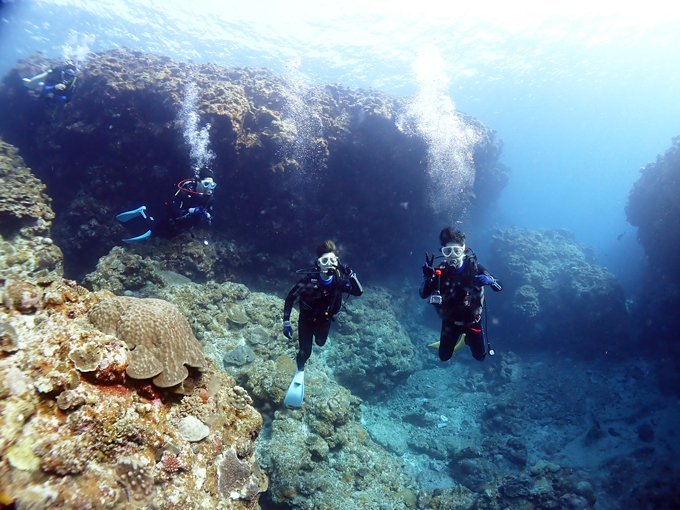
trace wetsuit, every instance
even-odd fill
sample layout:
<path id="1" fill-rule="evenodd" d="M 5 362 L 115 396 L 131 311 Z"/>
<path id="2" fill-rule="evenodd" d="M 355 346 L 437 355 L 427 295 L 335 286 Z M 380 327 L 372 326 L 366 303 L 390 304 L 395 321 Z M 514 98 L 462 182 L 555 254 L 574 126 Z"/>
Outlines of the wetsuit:
<path id="1" fill-rule="evenodd" d="M 150 235 L 171 238 L 183 230 L 190 230 L 200 226 L 204 223 L 210 224 L 215 201 L 214 195 L 202 194 L 195 191 L 197 187 L 197 179 L 191 179 L 181 183 L 181 187 L 170 201 L 165 202 L 162 212 L 157 218 L 149 213 L 142 212 L 132 219 L 126 219 L 124 224 L 127 230 L 146 239 Z"/>
<path id="2" fill-rule="evenodd" d="M 305 364 L 311 353 L 314 338 L 318 346 L 323 346 L 326 341 L 332 321 L 342 306 L 342 293 L 346 293 L 356 296 L 362 295 L 363 290 L 355 274 L 351 272 L 349 276 L 341 276 L 340 272 L 336 269 L 334 274 L 328 281 L 324 281 L 318 273 L 307 275 L 293 287 L 286 298 L 284 306 L 284 321 L 288 321 L 295 301 L 299 298 L 300 302 L 299 306 L 300 310 L 298 326 L 299 346 L 299 351 L 296 358 L 298 370 L 303 370 Z"/>
<path id="3" fill-rule="evenodd" d="M 190 230 L 201 225 L 205 221 L 210 223 L 214 207 L 215 199 L 213 194 L 208 195 L 196 192 L 198 182 L 195 178 L 181 183 L 181 187 L 170 202 L 165 202 L 166 210 L 166 226 L 175 231 L 185 229 Z M 203 209 L 208 215 L 196 213 L 196 209 Z"/>
<path id="4" fill-rule="evenodd" d="M 484 360 L 486 353 L 481 322 L 481 314 L 483 309 L 484 291 L 483 285 L 476 277 L 480 275 L 485 275 L 489 277 L 495 282 L 491 287 L 496 291 L 502 290 L 500 283 L 482 266 L 478 263 L 473 251 L 467 248 L 462 266 L 457 270 L 454 266 L 443 263 L 435 270 L 441 271 L 441 275 L 424 279 L 420 289 L 420 295 L 424 300 L 439 290 L 442 297 L 442 304 L 433 304 L 438 314 L 442 319 L 442 324 L 439 349 L 439 356 L 442 361 L 450 360 L 457 342 L 461 335 L 465 334 L 465 343 L 470 347 L 473 357 L 480 361 Z"/>
<path id="5" fill-rule="evenodd" d="M 45 84 L 41 91 L 42 95 L 52 98 L 56 101 L 63 104 L 69 102 L 75 90 L 76 76 L 76 72 L 74 68 L 68 66 L 64 67 L 60 67 L 48 70 L 45 80 Z M 63 84 L 63 87 L 56 87 Z"/>

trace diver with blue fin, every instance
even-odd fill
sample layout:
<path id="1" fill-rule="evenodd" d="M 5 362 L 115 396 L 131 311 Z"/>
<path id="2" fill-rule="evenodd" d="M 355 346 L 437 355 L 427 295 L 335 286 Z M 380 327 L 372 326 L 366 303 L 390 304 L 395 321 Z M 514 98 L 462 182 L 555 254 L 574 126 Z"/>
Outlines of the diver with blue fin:
<path id="1" fill-rule="evenodd" d="M 162 220 L 157 220 L 147 212 L 147 207 L 143 206 L 117 215 L 116 219 L 125 225 L 130 232 L 140 232 L 135 236 L 123 240 L 123 242 L 130 243 L 140 242 L 154 235 L 171 237 L 183 230 L 191 230 L 197 227 L 211 224 L 215 200 L 213 192 L 217 185 L 211 177 L 185 179 L 178 184 L 178 190 L 171 201 L 166 203 Z"/>
<path id="2" fill-rule="evenodd" d="M 61 65 L 41 73 L 30 78 L 23 78 L 23 82 L 26 87 L 33 90 L 38 90 L 41 96 L 52 99 L 58 103 L 63 104 L 68 103 L 71 99 L 75 91 L 75 86 L 77 78 L 77 69 L 75 64 L 72 60 L 68 59 Z"/>
<path id="3" fill-rule="evenodd" d="M 493 356 L 493 350 L 485 345 L 481 319 L 484 303 L 484 286 L 489 285 L 495 292 L 502 291 L 502 285 L 479 263 L 473 251 L 465 246 L 465 233 L 446 227 L 440 233 L 441 251 L 445 261 L 435 268 L 434 263 L 435 255 L 425 254 L 426 262 L 423 266 L 423 281 L 420 288 L 420 297 L 428 300 L 434 307 L 442 321 L 440 341 L 429 346 L 439 348 L 439 356 L 442 361 L 448 361 L 456 351 L 466 345 L 470 347 L 473 357 L 479 361 L 483 361 L 487 353 Z"/>
<path id="4" fill-rule="evenodd" d="M 362 296 L 363 289 L 354 271 L 348 266 L 340 263 L 338 257 L 338 249 L 333 241 L 327 240 L 316 248 L 317 261 L 313 269 L 297 271 L 306 275 L 290 290 L 285 300 L 283 316 L 283 335 L 292 340 L 293 330 L 289 319 L 294 303 L 299 299 L 299 316 L 298 325 L 299 349 L 296 360 L 297 369 L 284 399 L 284 403 L 293 407 L 301 407 L 304 396 L 304 365 L 312 353 L 313 339 L 320 348 L 326 343 L 332 321 L 339 312 L 343 303 L 343 292 L 355 296 Z"/>

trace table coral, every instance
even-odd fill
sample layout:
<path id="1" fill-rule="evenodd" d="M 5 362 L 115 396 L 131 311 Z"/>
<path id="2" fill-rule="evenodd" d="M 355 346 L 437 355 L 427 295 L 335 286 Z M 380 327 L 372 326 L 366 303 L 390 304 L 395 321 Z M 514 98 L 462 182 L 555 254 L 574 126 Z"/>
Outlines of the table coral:
<path id="1" fill-rule="evenodd" d="M 155 299 L 141 299 L 129 297 L 116 297 L 98 304 L 90 314 L 90 321 L 103 332 L 107 334 L 115 334 L 125 341 L 129 349 L 127 373 L 130 377 L 137 379 L 153 378 L 154 385 L 164 388 L 177 385 L 186 379 L 189 373 L 185 365 L 195 368 L 203 368 L 205 361 L 201 346 L 195 338 L 186 319 L 176 307 L 166 301 Z"/>

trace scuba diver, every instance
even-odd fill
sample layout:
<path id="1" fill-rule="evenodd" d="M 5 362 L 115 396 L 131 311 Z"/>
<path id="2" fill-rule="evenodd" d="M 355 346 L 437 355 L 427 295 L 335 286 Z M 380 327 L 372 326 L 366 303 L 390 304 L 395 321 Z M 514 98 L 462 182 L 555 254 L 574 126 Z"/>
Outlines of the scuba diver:
<path id="1" fill-rule="evenodd" d="M 77 68 L 73 61 L 69 59 L 56 68 L 50 69 L 31 78 L 23 78 L 24 85 L 30 89 L 39 89 L 40 95 L 52 99 L 61 104 L 68 103 L 75 91 Z"/>
<path id="2" fill-rule="evenodd" d="M 327 240 L 316 248 L 317 261 L 313 269 L 297 271 L 306 274 L 289 292 L 285 300 L 283 318 L 283 333 L 287 338 L 292 339 L 293 331 L 290 321 L 291 310 L 295 302 L 299 297 L 299 318 L 298 322 L 299 350 L 296 360 L 297 369 L 284 400 L 285 404 L 295 407 L 301 407 L 304 394 L 304 366 L 312 351 L 313 337 L 319 347 L 323 346 L 327 339 L 331 323 L 342 307 L 342 292 L 361 297 L 363 289 L 356 275 L 349 266 L 340 263 L 338 257 L 338 249 L 333 241 Z"/>
<path id="3" fill-rule="evenodd" d="M 484 304 L 484 286 L 489 285 L 496 292 L 503 290 L 501 284 L 484 267 L 479 264 L 473 251 L 465 246 L 465 233 L 446 227 L 440 233 L 441 251 L 446 261 L 434 268 L 434 254 L 430 257 L 425 252 L 426 262 L 422 267 L 424 276 L 420 291 L 420 298 L 429 299 L 429 303 L 433 304 L 442 322 L 440 341 L 430 346 L 439 348 L 439 356 L 442 361 L 448 361 L 454 352 L 466 345 L 470 346 L 473 357 L 479 361 L 483 361 L 487 353 L 481 323 L 481 316 Z M 493 355 L 493 350 L 489 349 L 488 354 Z"/>
<path id="4" fill-rule="evenodd" d="M 183 230 L 191 230 L 204 224 L 211 225 L 215 198 L 213 192 L 217 184 L 210 176 L 202 179 L 195 178 L 185 179 L 178 184 L 178 190 L 171 201 L 164 204 L 165 208 L 163 218 L 159 220 L 154 219 L 147 211 L 146 205 L 117 215 L 116 219 L 122 223 L 132 232 L 142 232 L 138 235 L 122 240 L 128 243 L 138 242 L 148 238 L 152 235 L 171 237 Z"/>

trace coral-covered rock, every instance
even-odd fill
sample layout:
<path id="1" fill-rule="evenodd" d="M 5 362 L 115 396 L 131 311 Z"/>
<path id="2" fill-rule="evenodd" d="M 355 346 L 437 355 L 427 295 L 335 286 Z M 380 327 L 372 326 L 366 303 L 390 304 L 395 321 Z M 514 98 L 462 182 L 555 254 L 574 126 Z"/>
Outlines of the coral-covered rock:
<path id="1" fill-rule="evenodd" d="M 258 495 L 267 488 L 267 478 L 256 463 L 254 442 L 262 425 L 262 419 L 233 379 L 209 366 L 193 380 L 193 388 L 184 395 L 151 391 L 144 386 L 125 379 L 113 381 L 96 376 L 111 369 L 125 370 L 119 359 L 127 349 L 124 343 L 93 328 L 87 318 L 93 308 L 111 298 L 111 293 L 73 292 L 75 285 L 64 280 L 47 289 L 52 298 L 37 312 L 26 314 L 0 309 L 0 324 L 10 324 L 18 349 L 0 354 L 0 494 L 3 504 L 13 503 L 19 508 L 150 508 L 177 509 L 209 507 L 213 508 L 258 509 Z M 189 416 L 202 422 L 209 432 L 201 441 L 189 442 L 182 435 L 178 425 Z M 247 476 L 225 479 L 223 465 L 227 456 L 233 464 L 249 467 Z M 90 352 L 93 345 L 99 346 L 101 360 L 95 371 L 91 371 Z"/>
<path id="2" fill-rule="evenodd" d="M 574 234 L 564 229 L 532 231 L 517 229 L 496 232 L 492 239 L 491 254 L 488 266 L 504 285 L 504 292 L 495 296 L 492 313 L 503 329 L 503 341 L 509 340 L 514 349 L 570 347 L 577 354 L 626 354 L 631 346 L 625 297 L 622 287 L 611 273 L 596 264 L 593 251 L 581 245 Z"/>
<path id="3" fill-rule="evenodd" d="M 203 369 L 205 362 L 202 348 L 194 336 L 186 319 L 175 306 L 165 301 L 156 299 L 142 299 L 122 296 L 105 300 L 95 306 L 90 313 L 90 321 L 105 334 L 116 335 L 127 344 L 129 350 L 127 374 L 134 379 L 147 379 L 152 378 L 155 385 L 162 388 L 175 386 L 183 382 L 189 375 L 187 367 Z"/>
<path id="4" fill-rule="evenodd" d="M 386 289 L 366 289 L 362 297 L 348 299 L 343 312 L 337 316 L 337 325 L 332 328 L 327 346 L 332 362 L 329 363 L 338 381 L 364 399 L 378 399 L 391 391 L 418 368 L 413 345 L 407 333 L 396 317 L 391 305 L 392 297 Z"/>
<path id="5" fill-rule="evenodd" d="M 50 239 L 50 229 L 54 215 L 51 206 L 51 200 L 45 192 L 45 186 L 25 165 L 16 148 L 0 139 L 0 281 L 13 279 L 48 285 L 51 281 L 60 279 L 63 275 L 63 256 L 61 251 Z"/>
<path id="6" fill-rule="evenodd" d="M 126 235 L 114 218 L 117 213 L 146 205 L 156 219 L 165 216 L 164 203 L 176 192 L 175 183 L 190 176 L 189 147 L 183 142 L 183 120 L 177 119 L 188 83 L 195 83 L 200 126 L 210 123 L 210 148 L 216 155 L 213 166 L 217 182 L 214 230 L 248 247 L 255 256 L 248 261 L 252 270 L 275 272 L 279 265 L 288 269 L 291 259 L 302 268 L 307 262 L 296 247 L 307 245 L 310 238 L 324 239 L 331 224 L 349 252 L 361 253 L 366 265 L 381 267 L 385 252 L 408 253 L 412 240 L 392 234 L 396 229 L 417 233 L 433 219 L 427 189 L 426 144 L 418 135 L 401 131 L 395 122 L 410 100 L 370 90 L 353 90 L 334 84 L 309 86 L 282 78 L 265 69 L 227 68 L 208 63 L 196 64 L 120 48 L 91 55 L 79 71 L 77 92 L 67 105 L 57 108 L 22 85 L 22 80 L 57 64 L 38 55 L 18 62 L 0 84 L 0 133 L 34 158 L 29 162 L 54 193 L 58 216 L 53 234 L 66 253 L 71 272 L 92 268 L 96 260 Z M 460 114 L 460 122 L 474 131 L 479 142 L 474 148 L 475 188 L 460 194 L 462 210 L 477 193 L 484 205 L 495 198 L 507 182 L 507 169 L 496 164 L 503 145 L 494 132 L 476 119 Z M 271 259 L 271 239 L 278 239 L 280 261 Z M 266 256 L 266 265 L 256 255 L 261 252 Z"/>

